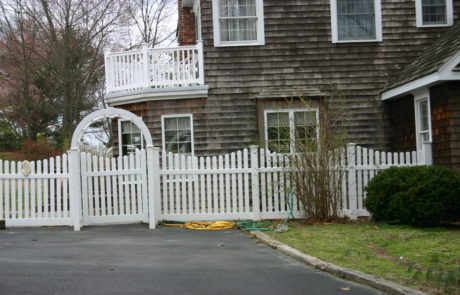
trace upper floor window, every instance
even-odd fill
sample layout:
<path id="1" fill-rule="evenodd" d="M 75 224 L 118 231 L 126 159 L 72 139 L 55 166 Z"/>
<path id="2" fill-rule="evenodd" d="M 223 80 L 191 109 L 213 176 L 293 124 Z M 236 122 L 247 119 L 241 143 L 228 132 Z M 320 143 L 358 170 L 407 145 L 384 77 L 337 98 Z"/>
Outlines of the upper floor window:
<path id="1" fill-rule="evenodd" d="M 143 149 L 143 143 L 142 134 L 139 128 L 135 124 L 130 121 L 126 120 L 119 120 L 119 147 L 121 151 L 122 156 L 128 155 L 135 152 L 137 148 L 138 149 Z"/>
<path id="2" fill-rule="evenodd" d="M 265 43 L 264 36 L 263 2 L 263 0 L 213 0 L 214 46 L 221 46 L 263 45 Z"/>
<path id="3" fill-rule="evenodd" d="M 318 134 L 318 109 L 297 109 L 295 110 L 273 110 L 265 111 L 265 133 L 266 147 L 273 152 L 285 153 L 294 152 L 299 149 L 297 145 L 306 145 L 316 142 Z"/>
<path id="4" fill-rule="evenodd" d="M 193 144 L 193 120 L 191 114 L 187 114 L 185 115 L 168 115 L 162 116 L 163 144 L 163 150 L 167 152 L 178 153 L 188 155 L 193 155 L 194 151 Z"/>
<path id="5" fill-rule="evenodd" d="M 418 27 L 435 26 L 448 26 L 453 24 L 453 5 L 452 0 L 416 0 L 416 4 L 417 24 Z"/>
<path id="6" fill-rule="evenodd" d="M 380 0 L 331 0 L 331 16 L 332 40 L 334 43 L 341 42 L 357 42 L 382 41 L 381 8 Z"/>

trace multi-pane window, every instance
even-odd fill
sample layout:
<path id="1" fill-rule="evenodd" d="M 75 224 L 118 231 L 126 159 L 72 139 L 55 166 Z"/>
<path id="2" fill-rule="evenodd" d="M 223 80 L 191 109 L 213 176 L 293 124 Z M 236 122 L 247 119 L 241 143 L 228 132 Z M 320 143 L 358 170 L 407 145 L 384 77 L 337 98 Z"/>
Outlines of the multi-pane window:
<path id="1" fill-rule="evenodd" d="M 442 26 L 451 25 L 453 17 L 452 0 L 416 0 L 417 18 L 417 26 Z"/>
<path id="2" fill-rule="evenodd" d="M 263 32 L 263 0 L 213 0 L 214 33 L 215 43 L 216 46 L 227 45 L 262 45 L 264 41 Z"/>
<path id="3" fill-rule="evenodd" d="M 120 129 L 120 142 L 121 154 L 124 156 L 133 153 L 138 149 L 142 149 L 143 145 L 142 134 L 138 127 L 130 121 L 120 121 L 119 127 Z"/>
<path id="4" fill-rule="evenodd" d="M 333 42 L 366 41 L 381 41 L 381 21 L 380 0 L 331 0 L 331 16 L 333 35 Z"/>
<path id="5" fill-rule="evenodd" d="M 296 146 L 301 145 L 307 145 L 316 142 L 318 125 L 317 110 L 281 110 L 279 111 L 266 111 L 265 134 L 266 132 L 266 144 L 268 149 L 274 152 L 287 153 L 296 151 Z"/>
<path id="6" fill-rule="evenodd" d="M 221 41 L 244 41 L 257 40 L 257 17 L 256 13 L 255 0 L 220 0 L 219 11 L 220 9 L 219 17 L 221 36 Z"/>
<path id="7" fill-rule="evenodd" d="M 189 155 L 193 155 L 193 139 L 192 116 L 190 115 L 180 115 L 176 116 L 162 116 L 163 134 L 163 148 L 166 152 L 179 153 Z"/>

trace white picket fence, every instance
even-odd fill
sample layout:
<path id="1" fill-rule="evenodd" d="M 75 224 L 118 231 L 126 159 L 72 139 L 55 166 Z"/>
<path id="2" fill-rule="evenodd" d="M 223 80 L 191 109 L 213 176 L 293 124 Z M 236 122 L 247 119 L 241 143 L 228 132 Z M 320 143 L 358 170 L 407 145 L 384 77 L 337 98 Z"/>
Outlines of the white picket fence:
<path id="1" fill-rule="evenodd" d="M 6 219 L 6 226 L 36 226 L 59 225 L 72 225 L 70 213 L 68 156 L 66 154 L 41 161 L 34 161 L 30 162 L 30 174 L 24 176 L 22 162 L 8 161 L 4 161 L 0 160 L 0 219 Z"/>
<path id="2" fill-rule="evenodd" d="M 289 157 L 254 147 L 226 155 L 210 157 L 196 157 L 173 154 L 169 153 L 162 156 L 162 168 L 160 172 L 162 182 L 161 207 L 161 219 L 182 221 L 195 220 L 244 219 L 267 219 L 286 218 L 289 212 L 288 201 L 288 193 L 291 188 L 291 180 L 289 174 Z M 410 166 L 421 165 L 423 157 L 415 152 L 401 153 L 386 153 L 349 144 L 344 152 L 346 162 L 342 190 L 342 214 L 353 218 L 370 215 L 363 205 L 366 194 L 364 189 L 371 178 L 375 176 L 378 171 L 393 166 Z M 294 217 L 302 217 L 298 201 L 295 197 L 292 201 Z"/>
<path id="3" fill-rule="evenodd" d="M 115 223 L 148 222 L 154 216 L 154 223 L 163 220 L 176 220 L 180 221 L 201 220 L 275 219 L 287 217 L 289 212 L 288 193 L 292 186 L 289 169 L 289 157 L 254 147 L 225 155 L 209 157 L 188 156 L 164 153 L 160 156 L 159 148 L 153 151 L 154 162 L 150 180 L 147 174 L 147 158 L 145 149 L 131 155 L 118 158 L 102 158 L 81 152 L 77 170 L 81 190 L 76 193 L 70 190 L 70 178 L 69 167 L 76 164 L 66 155 L 41 161 L 30 162 L 30 171 L 28 175 L 21 162 L 0 161 L 0 219 L 5 219 L 8 226 L 80 225 Z M 349 144 L 343 152 L 345 156 L 345 174 L 342 187 L 342 214 L 353 218 L 370 215 L 363 206 L 366 197 L 365 186 L 378 172 L 391 166 L 406 166 L 425 165 L 423 152 L 385 153 Z M 294 198 L 292 204 L 294 217 L 301 217 L 302 213 L 298 201 Z M 80 199 L 70 199 L 74 194 Z"/>

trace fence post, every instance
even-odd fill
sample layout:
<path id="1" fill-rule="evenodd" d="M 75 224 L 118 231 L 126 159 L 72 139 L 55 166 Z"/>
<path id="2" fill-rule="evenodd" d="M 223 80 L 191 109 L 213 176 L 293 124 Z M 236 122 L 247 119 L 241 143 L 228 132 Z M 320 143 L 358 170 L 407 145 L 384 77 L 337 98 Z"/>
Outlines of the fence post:
<path id="1" fill-rule="evenodd" d="M 77 148 L 72 148 L 69 153 L 69 178 L 70 200 L 70 210 L 71 214 L 72 222 L 74 226 L 74 231 L 79 231 L 81 227 L 80 201 L 81 197 L 81 185 L 79 161 L 79 152 Z"/>
<path id="2" fill-rule="evenodd" d="M 148 49 L 149 44 L 147 43 L 143 43 L 142 46 L 143 66 L 143 77 L 144 75 L 143 84 L 143 88 L 148 88 L 150 83 L 149 66 L 149 47 Z"/>
<path id="3" fill-rule="evenodd" d="M 147 155 L 148 185 L 149 202 L 148 200 L 149 212 L 149 229 L 155 229 L 156 225 L 159 215 L 161 202 L 160 185 L 160 178 L 159 153 L 160 149 L 158 147 L 148 146 L 146 148 Z"/>
<path id="4" fill-rule="evenodd" d="M 347 146 L 347 160 L 348 182 L 348 187 L 349 209 L 349 217 L 352 219 L 357 219 L 358 216 L 357 199 L 356 172 L 356 143 L 348 143 Z"/>
<path id="5" fill-rule="evenodd" d="M 250 145 L 251 163 L 251 175 L 252 191 L 253 219 L 255 220 L 259 220 L 261 219 L 260 210 L 260 203 L 259 182 L 259 178 L 258 151 L 258 146 L 254 145 Z"/>

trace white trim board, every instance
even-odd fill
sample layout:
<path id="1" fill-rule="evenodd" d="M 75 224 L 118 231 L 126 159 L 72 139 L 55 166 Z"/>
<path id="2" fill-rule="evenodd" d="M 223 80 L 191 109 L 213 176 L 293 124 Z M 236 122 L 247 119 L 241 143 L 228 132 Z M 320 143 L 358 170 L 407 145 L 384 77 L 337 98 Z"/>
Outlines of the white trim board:
<path id="1" fill-rule="evenodd" d="M 207 86 L 200 86 L 179 88 L 169 89 L 149 89 L 142 91 L 123 92 L 109 95 L 106 95 L 106 101 L 110 106 L 114 106 L 147 101 L 175 100 L 179 99 L 208 98 L 208 91 L 209 87 Z"/>

